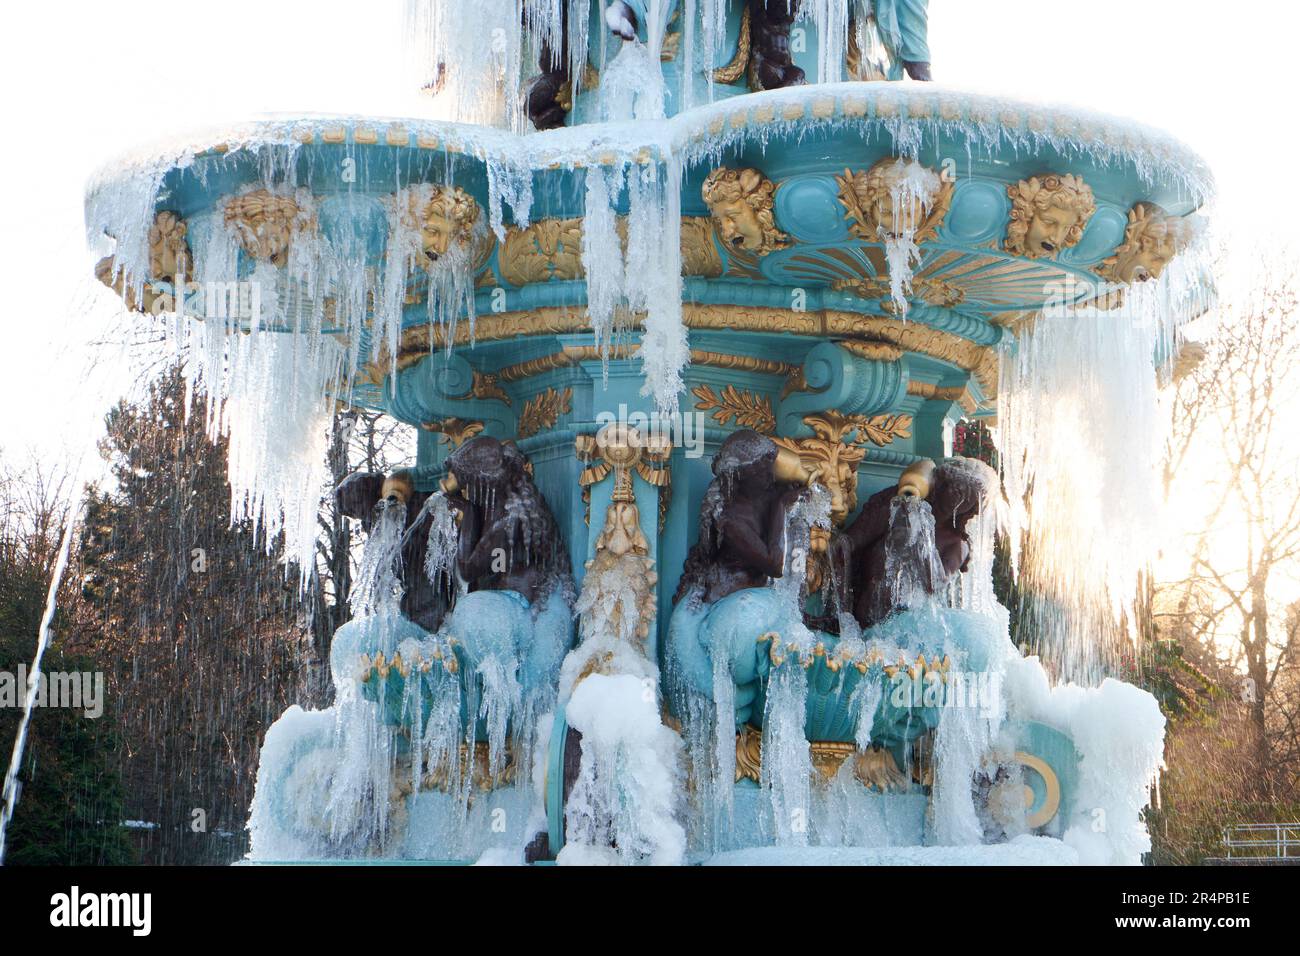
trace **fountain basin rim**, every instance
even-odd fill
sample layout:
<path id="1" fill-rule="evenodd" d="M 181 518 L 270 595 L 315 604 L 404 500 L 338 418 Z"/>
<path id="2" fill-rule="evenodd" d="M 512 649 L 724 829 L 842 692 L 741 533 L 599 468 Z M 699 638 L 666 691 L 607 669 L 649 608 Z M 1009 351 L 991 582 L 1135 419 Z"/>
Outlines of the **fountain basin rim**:
<path id="1" fill-rule="evenodd" d="M 292 147 L 324 143 L 443 150 L 539 171 L 565 166 L 654 161 L 672 153 L 685 165 L 718 155 L 726 146 L 796 128 L 801 137 L 819 128 L 864 128 L 889 133 L 902 154 L 909 154 L 908 128 L 921 136 L 956 130 L 965 133 L 969 149 L 991 151 L 1000 146 L 1024 152 L 1047 143 L 1062 151 L 1091 157 L 1102 166 L 1128 160 L 1147 184 L 1173 179 L 1197 208 L 1213 199 L 1215 179 L 1204 160 L 1176 137 L 1157 129 L 1115 116 L 1072 107 L 1050 105 L 929 84 L 901 84 L 880 81 L 814 85 L 749 94 L 698 107 L 664 120 L 591 124 L 520 135 L 507 130 L 438 120 L 341 114 L 275 114 L 170 138 L 124 155 L 101 166 L 87 181 L 87 204 L 106 186 L 141 173 L 160 176 L 205 155 L 271 145 Z"/>

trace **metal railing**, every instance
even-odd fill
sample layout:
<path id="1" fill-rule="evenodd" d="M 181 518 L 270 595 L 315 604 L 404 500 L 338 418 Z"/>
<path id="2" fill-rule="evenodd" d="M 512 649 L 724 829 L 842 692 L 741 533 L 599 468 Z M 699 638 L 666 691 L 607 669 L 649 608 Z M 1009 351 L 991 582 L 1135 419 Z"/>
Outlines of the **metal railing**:
<path id="1" fill-rule="evenodd" d="M 1243 824 L 1225 827 L 1223 831 L 1223 843 L 1226 853 L 1225 859 L 1231 861 L 1255 861 L 1264 862 L 1287 861 L 1300 861 L 1300 823 L 1280 824 L 1265 823 L 1261 824 Z"/>

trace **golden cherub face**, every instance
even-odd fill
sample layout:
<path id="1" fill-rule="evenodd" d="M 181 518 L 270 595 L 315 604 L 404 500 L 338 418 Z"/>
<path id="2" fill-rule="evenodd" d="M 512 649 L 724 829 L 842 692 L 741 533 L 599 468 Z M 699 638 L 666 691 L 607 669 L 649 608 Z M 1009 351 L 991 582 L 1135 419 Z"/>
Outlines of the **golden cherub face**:
<path id="1" fill-rule="evenodd" d="M 743 197 L 737 199 L 718 201 L 711 205 L 710 210 L 718 232 L 726 248 L 756 252 L 761 249 L 763 242 L 763 231 L 755 210 Z"/>
<path id="2" fill-rule="evenodd" d="M 701 195 L 708 207 L 715 230 L 723 245 L 729 250 L 761 255 L 786 247 L 789 238 L 775 226 L 773 207 L 774 186 L 756 169 L 733 169 L 722 167 L 709 174 L 701 188 Z"/>
<path id="3" fill-rule="evenodd" d="M 1112 255 L 1097 266 L 1094 270 L 1107 281 L 1127 284 L 1157 279 L 1168 265 L 1196 236 L 1197 222 L 1194 218 L 1169 217 L 1159 206 L 1149 202 L 1138 202 L 1130 211 L 1124 239 Z"/>
<path id="4" fill-rule="evenodd" d="M 1025 254 L 1031 257 L 1053 257 L 1063 248 L 1072 229 L 1083 224 L 1085 218 L 1073 207 L 1053 202 L 1044 208 L 1036 208 L 1026 233 L 1025 242 Z"/>
<path id="5" fill-rule="evenodd" d="M 1055 258 L 1063 250 L 1077 245 L 1083 236 L 1084 230 L 1096 207 L 1092 191 L 1082 179 L 1073 175 L 1046 174 L 1020 181 L 1007 189 L 1013 205 L 1004 248 L 1014 254 L 1032 258 Z"/>

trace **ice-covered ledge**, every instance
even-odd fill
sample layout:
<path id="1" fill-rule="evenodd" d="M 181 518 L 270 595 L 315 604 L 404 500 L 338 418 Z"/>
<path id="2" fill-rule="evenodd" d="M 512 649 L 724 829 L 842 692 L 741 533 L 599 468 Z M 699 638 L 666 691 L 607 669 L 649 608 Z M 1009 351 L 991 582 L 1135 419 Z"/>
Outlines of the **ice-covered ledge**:
<path id="1" fill-rule="evenodd" d="M 1050 163 L 1049 149 L 1064 159 L 1081 158 L 1100 168 L 1126 163 L 1142 184 L 1166 191 L 1152 200 L 1183 204 L 1183 213 L 1199 207 L 1213 198 L 1214 179 L 1206 163 L 1181 141 L 1160 129 L 1112 115 L 1067 105 L 1046 104 L 928 84 L 923 87 L 881 81 L 805 86 L 756 93 L 699 107 L 663 120 L 590 124 L 522 135 L 488 127 L 412 118 L 337 115 L 273 116 L 161 140 L 106 164 L 87 184 L 88 227 L 107 226 L 112 220 L 92 213 L 128 181 L 146 183 L 187 168 L 198 157 L 279 146 L 291 149 L 306 145 L 390 146 L 462 154 L 511 169 L 552 170 L 556 167 L 646 161 L 675 152 L 689 163 L 721 152 L 739 141 L 753 137 L 762 142 L 794 131 L 868 129 L 889 134 L 900 154 L 907 155 L 924 146 L 927 137 L 962 143 L 974 153 L 1019 148 L 1031 164 Z"/>
<path id="2" fill-rule="evenodd" d="M 1191 216 L 1212 194 L 1212 177 L 1196 154 L 1160 131 L 1088 111 L 1034 104 L 926 84 L 844 83 L 777 90 L 736 97 L 657 121 L 592 124 L 518 136 L 498 129 L 419 120 L 324 116 L 274 117 L 187 137 L 135 154 L 100 170 L 87 191 L 87 227 L 93 243 L 114 239 L 102 276 L 138 306 L 154 304 L 147 286 L 176 278 L 159 265 L 159 214 L 191 245 L 232 222 L 229 203 L 252 192 L 293 199 L 304 230 L 318 230 L 326 242 L 299 257 L 300 275 L 321 293 L 319 332 L 346 336 L 377 361 L 435 343 L 435 328 L 422 343 L 408 342 L 398 328 L 420 337 L 433 308 L 427 263 L 382 260 L 426 223 L 400 221 L 392 206 L 416 186 L 432 198 L 454 191 L 482 231 L 469 262 L 459 266 L 437 317 L 480 314 L 512 335 L 568 330 L 573 323 L 538 320 L 545 312 L 591 306 L 591 282 L 624 239 L 629 202 L 609 189 L 631 179 L 643 182 L 641 208 L 661 217 L 654 234 L 680 232 L 681 261 L 641 233 L 641 275 L 680 271 L 687 278 L 678 294 L 667 284 L 648 300 L 653 339 L 668 343 L 682 324 L 681 297 L 695 308 L 724 307 L 773 312 L 752 328 L 795 331 L 801 314 L 855 313 L 886 318 L 912 297 L 914 321 L 980 346 L 990 346 L 1052 299 L 1086 301 L 1139 266 L 1114 267 L 1115 258 L 1136 241 L 1149 210 L 1191 236 Z M 917 232 L 918 262 L 895 268 L 897 255 L 875 235 L 882 226 L 845 207 L 850 189 L 869 196 L 873 174 L 893 157 L 906 157 L 946 183 L 935 227 Z M 1010 225 L 1033 190 L 1054 188 L 1052 176 L 1083 192 L 1087 210 L 1071 240 L 1047 257 L 1014 244 Z M 758 227 L 703 193 L 713 174 L 748 175 L 760 188 L 744 201 L 769 223 L 762 244 L 736 235 Z M 650 370 L 661 404 L 667 404 L 682 352 L 672 346 L 663 368 Z M 610 289 L 602 289 L 589 323 L 601 344 L 609 337 Z M 368 296 L 341 316 L 339 283 L 363 284 Z M 178 253 L 200 282 L 231 281 L 235 275 L 203 276 L 203 256 Z M 442 335 L 445 342 L 479 338 L 471 323 Z M 980 377 L 987 398 L 997 391 L 986 366 Z M 386 357 L 372 347 L 376 335 L 389 341 Z M 588 243 L 593 227 L 606 232 Z"/>

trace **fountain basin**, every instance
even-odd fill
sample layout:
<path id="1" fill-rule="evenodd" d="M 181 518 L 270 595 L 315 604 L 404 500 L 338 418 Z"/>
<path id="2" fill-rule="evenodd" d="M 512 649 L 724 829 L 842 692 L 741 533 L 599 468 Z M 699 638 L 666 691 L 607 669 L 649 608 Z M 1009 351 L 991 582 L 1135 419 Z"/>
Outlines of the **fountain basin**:
<path id="1" fill-rule="evenodd" d="M 446 123 L 327 117 L 269 120 L 193 138 L 111 167 L 94 181 L 86 201 L 91 238 L 115 240 L 99 272 L 135 308 L 192 319 L 177 336 L 249 343 L 254 351 L 276 340 L 328 354 L 319 377 L 297 375 L 298 352 L 253 397 L 273 420 L 303 390 L 327 412 L 337 400 L 383 411 L 419 430 L 414 487 L 431 493 L 446 475 L 447 456 L 477 434 L 515 443 L 549 503 L 582 585 L 586 558 L 599 555 L 615 514 L 645 540 L 637 553 L 656 574 L 643 653 L 661 666 L 672 602 L 710 480 L 709 460 L 733 431 L 752 428 L 796 455 L 840 503 L 839 522 L 919 459 L 949 455 L 954 424 L 996 412 L 1000 358 L 1044 309 L 1096 301 L 1162 269 L 1185 320 L 1206 306 L 1210 292 L 1195 264 L 1195 214 L 1213 190 L 1200 159 L 1161 133 L 1110 118 L 937 88 L 854 82 L 738 96 L 661 121 L 589 125 L 524 136 Z M 1023 763 L 1030 817 L 1078 825 L 1071 783 L 1079 763 L 1074 744 L 1028 723 L 1011 735 L 1037 763 Z M 805 734 L 815 745 L 852 742 L 845 679 L 820 660 L 813 665 Z M 609 423 L 659 414 L 678 430 L 665 453 L 627 465 L 602 456 L 597 438 Z M 872 737 L 908 768 L 907 749 L 936 726 L 925 708 L 886 715 Z M 547 809 L 552 853 L 563 846 L 565 736 L 561 710 L 550 742 Z M 912 200 L 888 174 L 905 167 L 929 184 L 920 216 L 902 215 Z M 442 816 L 436 791 L 402 798 L 423 821 Z M 1159 260 L 1140 259 L 1140 238 L 1156 224 L 1168 242 Z M 429 837 L 393 852 L 444 857 L 446 842 Z M 901 793 L 898 813 L 914 818 L 917 793 Z M 894 822 L 901 839 L 920 841 L 916 826 Z M 1059 207 L 1071 221 L 1048 222 Z"/>

